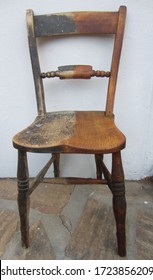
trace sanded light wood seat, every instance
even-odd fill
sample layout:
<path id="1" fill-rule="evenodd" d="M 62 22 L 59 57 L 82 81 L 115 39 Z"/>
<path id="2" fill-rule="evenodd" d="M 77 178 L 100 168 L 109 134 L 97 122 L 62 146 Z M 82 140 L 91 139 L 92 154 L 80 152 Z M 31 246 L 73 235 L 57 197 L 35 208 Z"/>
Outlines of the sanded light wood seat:
<path id="1" fill-rule="evenodd" d="M 43 116 L 38 116 L 31 126 L 27 127 L 26 129 L 19 133 L 13 138 L 14 146 L 23 150 L 37 152 L 40 148 L 42 152 L 55 152 L 57 150 L 63 153 L 67 152 L 72 153 L 92 153 L 110 153 L 119 151 L 125 147 L 125 137 L 119 129 L 115 126 L 114 121 L 114 116 L 106 117 L 104 112 L 100 111 L 71 111 L 67 112 L 66 111 L 62 112 L 56 112 L 48 113 Z"/>
<path id="2" fill-rule="evenodd" d="M 118 251 L 120 256 L 126 256 L 126 236 L 125 227 L 126 207 L 125 192 L 124 175 L 121 156 L 121 150 L 125 148 L 126 139 L 122 132 L 116 127 L 113 111 L 120 57 L 121 53 L 126 15 L 126 6 L 121 6 L 118 11 L 111 11 L 107 12 L 99 11 L 74 12 L 40 15 L 34 15 L 33 10 L 27 10 L 27 24 L 29 47 L 33 73 L 37 105 L 38 114 L 34 122 L 13 137 L 13 145 L 18 151 L 18 166 L 17 170 L 18 192 L 18 205 L 20 218 L 22 241 L 22 246 L 29 247 L 29 218 L 30 196 L 37 186 L 42 182 L 57 184 L 107 184 L 112 194 L 113 208 L 116 224 Z M 94 35 L 102 37 L 107 40 L 109 35 L 114 42 L 113 52 L 111 55 L 111 65 L 110 69 L 95 69 L 90 65 L 69 65 L 59 66 L 56 70 L 44 69 L 42 72 L 39 62 L 39 46 L 41 49 L 42 44 L 48 42 L 52 44 L 53 39 L 58 38 L 58 43 L 61 37 L 66 36 L 92 36 L 91 40 L 94 40 Z M 45 99 L 44 82 L 52 84 L 52 78 L 60 79 L 59 84 L 64 79 L 93 79 L 108 79 L 108 88 L 105 108 L 100 111 L 95 111 L 94 107 L 91 112 L 86 108 L 87 111 L 66 111 L 64 107 L 61 112 L 47 112 L 46 109 Z M 94 178 L 66 177 L 60 177 L 60 154 L 73 154 L 93 154 L 96 167 L 96 173 Z M 29 176 L 27 155 L 29 152 L 34 153 L 47 153 L 51 155 L 50 159 L 34 179 L 29 181 Z M 104 154 L 111 154 L 112 164 L 112 168 L 110 171 L 104 162 Z M 53 165 L 54 173 L 54 178 L 44 178 L 51 165 Z M 45 37 L 41 44 L 37 44 L 39 37 Z M 60 55 L 64 56 L 64 48 Z M 95 51 L 92 56 L 96 56 Z M 62 101 L 58 100 L 59 104 Z"/>

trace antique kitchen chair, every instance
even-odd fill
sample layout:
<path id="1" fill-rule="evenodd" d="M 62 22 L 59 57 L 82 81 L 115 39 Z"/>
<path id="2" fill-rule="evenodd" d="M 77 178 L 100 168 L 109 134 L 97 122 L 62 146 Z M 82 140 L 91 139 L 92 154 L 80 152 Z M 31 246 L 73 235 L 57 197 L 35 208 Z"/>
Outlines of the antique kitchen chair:
<path id="1" fill-rule="evenodd" d="M 29 247 L 29 205 L 30 195 L 35 189 L 39 183 L 44 181 L 55 184 L 107 184 L 112 193 L 113 199 L 113 207 L 116 223 L 118 247 L 118 252 L 120 256 L 126 256 L 126 250 L 125 225 L 126 207 L 124 177 L 121 156 L 121 150 L 125 148 L 125 137 L 122 133 L 116 126 L 114 122 L 113 108 L 118 72 L 124 29 L 126 13 L 126 6 L 121 6 L 118 11 L 106 12 L 73 12 L 43 15 L 34 15 L 32 10 L 27 10 L 27 23 L 29 46 L 37 101 L 38 115 L 32 124 L 14 136 L 13 141 L 13 145 L 18 151 L 18 169 L 17 173 L 18 185 L 18 204 L 20 217 L 22 241 L 22 246 Z M 107 39 L 106 34 L 110 35 L 114 41 L 114 46 L 110 71 L 98 70 L 93 70 L 91 65 L 76 65 L 60 66 L 57 70 L 44 73 L 41 73 L 38 56 L 37 47 L 37 37 L 46 37 L 51 42 L 50 38 L 58 38 L 62 36 L 79 35 L 91 36 L 95 35 L 102 36 Z M 46 112 L 43 83 L 44 78 L 57 78 L 62 79 L 89 79 L 92 77 L 104 77 L 109 78 L 107 96 L 105 111 L 74 111 Z M 96 169 L 97 173 L 96 178 L 82 178 L 70 177 L 64 178 L 60 177 L 59 170 L 60 154 L 93 154 L 95 158 Z M 51 158 L 31 183 L 29 183 L 27 156 L 27 152 L 34 153 L 47 153 L 51 154 Z M 104 154 L 112 154 L 112 169 L 110 172 L 104 163 L 103 158 Z M 53 164 L 55 178 L 43 178 L 51 165 Z"/>

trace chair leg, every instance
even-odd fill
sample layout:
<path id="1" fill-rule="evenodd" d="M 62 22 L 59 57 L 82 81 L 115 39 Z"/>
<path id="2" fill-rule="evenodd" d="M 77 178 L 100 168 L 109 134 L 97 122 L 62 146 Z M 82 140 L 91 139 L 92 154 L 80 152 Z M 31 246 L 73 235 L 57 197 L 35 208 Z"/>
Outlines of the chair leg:
<path id="1" fill-rule="evenodd" d="M 54 175 L 55 177 L 59 177 L 60 175 L 60 171 L 59 167 L 60 161 L 60 154 L 54 154 L 55 156 L 55 160 L 53 164 L 54 164 Z"/>
<path id="2" fill-rule="evenodd" d="M 122 165 L 121 154 L 120 152 L 117 152 L 112 154 L 112 183 L 113 203 L 113 208 L 116 222 L 117 232 L 118 252 L 121 257 L 125 256 L 126 254 L 126 235 L 125 228 L 126 208 L 125 189 L 124 178 L 124 174 Z"/>
<path id="3" fill-rule="evenodd" d="M 95 154 L 95 158 L 96 168 L 97 179 L 102 179 L 102 169 L 101 160 L 103 159 L 103 155 L 101 155 Z"/>
<path id="4" fill-rule="evenodd" d="M 18 150 L 18 170 L 17 174 L 18 190 L 18 206 L 20 218 L 21 235 L 22 239 L 22 246 L 27 248 L 29 245 L 29 208 L 30 204 L 29 193 L 28 194 L 29 188 L 29 179 L 28 168 L 26 152 Z"/>

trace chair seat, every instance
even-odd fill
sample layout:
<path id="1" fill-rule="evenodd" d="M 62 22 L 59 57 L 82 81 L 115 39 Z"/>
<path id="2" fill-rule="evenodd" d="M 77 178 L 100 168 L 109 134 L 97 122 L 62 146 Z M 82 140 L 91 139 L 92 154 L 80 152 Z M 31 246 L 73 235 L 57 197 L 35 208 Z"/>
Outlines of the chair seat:
<path id="1" fill-rule="evenodd" d="M 13 139 L 13 143 L 14 147 L 33 152 L 50 152 L 75 153 L 109 153 L 119 151 L 125 147 L 125 137 L 114 124 L 114 117 L 106 117 L 104 112 L 100 111 L 64 111 L 62 112 L 57 112 L 47 113 L 41 116 L 38 116 L 32 124 L 22 131 L 15 135 Z"/>

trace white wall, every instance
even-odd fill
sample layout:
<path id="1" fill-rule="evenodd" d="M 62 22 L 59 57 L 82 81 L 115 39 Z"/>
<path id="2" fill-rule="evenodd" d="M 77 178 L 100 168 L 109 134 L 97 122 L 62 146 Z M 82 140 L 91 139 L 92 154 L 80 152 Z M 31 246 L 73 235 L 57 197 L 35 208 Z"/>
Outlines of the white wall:
<path id="1" fill-rule="evenodd" d="M 0 37 L 1 41 L 0 46 L 0 177 L 16 177 L 17 152 L 12 146 L 12 138 L 15 133 L 19 131 L 32 122 L 36 115 L 36 106 L 34 88 L 28 49 L 25 19 L 25 10 L 31 8 L 38 14 L 66 11 L 93 10 L 117 10 L 120 5 L 127 5 L 127 16 L 124 41 L 117 88 L 117 93 L 115 105 L 116 121 L 117 124 L 127 137 L 127 148 L 122 152 L 126 179 L 139 179 L 143 177 L 153 175 L 153 0 L 141 0 L 137 1 L 125 0 L 84 0 L 15 0 L 6 0 L 0 2 Z M 106 87 L 106 81 L 99 81 L 95 79 L 91 81 L 72 81 L 62 81 L 60 85 L 54 80 L 52 83 L 44 84 L 47 91 L 46 97 L 50 104 L 48 108 L 54 110 L 63 109 L 101 109 L 101 105 L 105 98 L 100 92 Z M 66 40 L 62 40 L 62 44 L 57 45 L 58 41 L 53 43 L 50 50 L 50 55 L 57 50 L 59 59 L 55 60 L 55 56 L 45 57 L 40 54 L 44 61 L 42 65 L 43 70 L 55 69 L 60 65 L 80 63 L 93 65 L 95 69 L 101 68 L 101 63 L 104 69 L 108 68 L 102 47 L 96 44 L 100 39 L 94 42 L 80 40 L 81 47 L 78 47 L 74 38 L 69 44 Z M 73 175 L 94 176 L 95 168 L 92 156 L 68 156 L 62 156 L 61 169 L 63 175 L 70 175 L 73 169 Z M 29 156 L 30 176 L 34 176 L 46 160 L 47 155 L 39 155 L 33 154 Z M 66 60 L 62 54 L 63 47 L 67 47 L 66 56 Z M 112 48 L 109 39 L 106 44 L 109 51 Z M 93 93 L 95 86 L 97 87 L 97 94 Z M 85 53 L 82 52 L 83 44 L 85 44 Z M 60 97 L 61 103 L 57 102 Z M 62 95 L 59 94 L 62 88 Z M 71 46 L 71 51 L 67 48 Z M 73 89 L 74 94 L 72 94 L 72 85 Z M 66 90 L 63 89 L 66 84 Z M 109 157 L 107 161 L 109 164 Z"/>

